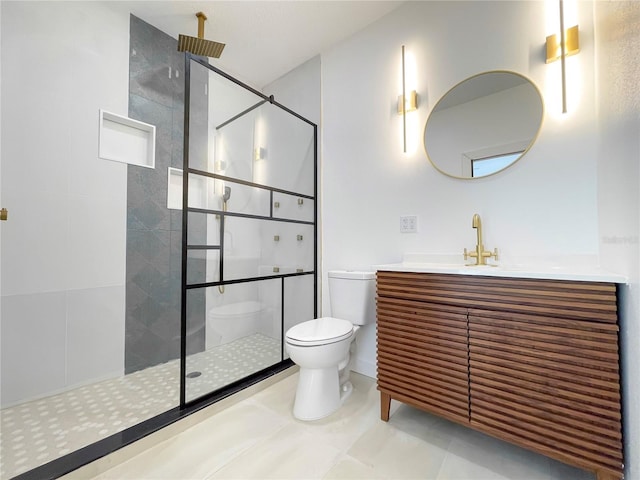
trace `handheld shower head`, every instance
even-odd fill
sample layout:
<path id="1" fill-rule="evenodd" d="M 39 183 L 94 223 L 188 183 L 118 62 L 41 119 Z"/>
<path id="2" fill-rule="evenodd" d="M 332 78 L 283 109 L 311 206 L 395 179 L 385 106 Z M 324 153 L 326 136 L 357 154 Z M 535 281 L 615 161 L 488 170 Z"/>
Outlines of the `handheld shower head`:
<path id="1" fill-rule="evenodd" d="M 231 194 L 231 188 L 225 185 L 223 194 L 221 200 L 222 198 L 222 210 L 226 212 L 227 210 L 227 203 L 230 198 Z"/>

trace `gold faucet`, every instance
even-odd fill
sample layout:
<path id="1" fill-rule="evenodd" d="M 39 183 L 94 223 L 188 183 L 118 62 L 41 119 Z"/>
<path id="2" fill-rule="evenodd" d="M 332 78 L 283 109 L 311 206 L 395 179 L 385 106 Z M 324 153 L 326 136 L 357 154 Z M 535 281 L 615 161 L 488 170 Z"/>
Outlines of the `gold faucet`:
<path id="1" fill-rule="evenodd" d="M 464 258 L 466 261 L 469 257 L 476 258 L 476 263 L 472 264 L 468 264 L 468 266 L 487 265 L 487 259 L 492 257 L 496 260 L 498 260 L 498 252 L 496 247 L 493 252 L 485 251 L 482 239 L 482 226 L 480 216 L 476 213 L 473 217 L 471 226 L 477 230 L 477 244 L 474 251 L 468 253 L 466 247 L 464 250 Z"/>

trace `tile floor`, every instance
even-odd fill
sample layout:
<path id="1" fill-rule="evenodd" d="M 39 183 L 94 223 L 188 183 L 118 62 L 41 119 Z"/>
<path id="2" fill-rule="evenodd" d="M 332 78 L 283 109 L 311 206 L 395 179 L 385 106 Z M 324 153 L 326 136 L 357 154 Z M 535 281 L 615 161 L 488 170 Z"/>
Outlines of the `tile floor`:
<path id="1" fill-rule="evenodd" d="M 178 359 L 116 378 L 84 386 L 55 395 L 0 410 L 0 480 L 8 479 L 136 424 L 179 405 L 180 368 Z M 187 357 L 187 372 L 200 372 L 198 377 L 187 379 L 187 399 L 194 399 L 276 363 L 281 360 L 281 341 L 258 334 L 254 334 Z"/>
<path id="2" fill-rule="evenodd" d="M 372 379 L 353 373 L 354 392 L 339 411 L 324 419 L 313 422 L 301 422 L 294 419 L 291 413 L 298 375 L 294 374 L 247 398 L 242 400 L 102 473 L 91 476 L 75 475 L 74 478 L 115 479 L 310 479 L 315 478 L 338 479 L 539 480 L 583 480 L 596 478 L 591 473 L 576 469 L 500 441 L 410 407 L 392 401 L 391 420 L 387 423 L 379 421 L 379 395 Z"/>

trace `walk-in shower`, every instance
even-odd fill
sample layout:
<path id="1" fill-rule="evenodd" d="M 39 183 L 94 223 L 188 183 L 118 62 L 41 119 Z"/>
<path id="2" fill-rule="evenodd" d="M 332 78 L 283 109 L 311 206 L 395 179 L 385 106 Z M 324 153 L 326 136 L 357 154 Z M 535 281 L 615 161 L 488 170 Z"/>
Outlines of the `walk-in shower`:
<path id="1" fill-rule="evenodd" d="M 123 229 L 106 247 L 122 254 L 116 275 L 124 285 L 44 293 L 38 297 L 3 299 L 2 345 L 15 343 L 15 350 L 28 349 L 42 355 L 31 365 L 19 365 L 19 357 L 2 363 L 3 393 L 1 443 L 2 478 L 54 478 L 177 420 L 197 409 L 291 366 L 284 349 L 284 332 L 293 324 L 317 317 L 317 126 L 276 101 L 210 65 L 206 59 L 176 51 L 176 41 L 132 15 L 130 52 L 129 117 L 157 126 L 156 167 L 124 166 L 119 187 L 128 197 L 116 225 Z M 4 322 L 47 334 L 51 352 L 43 352 L 38 336 L 12 336 Z M 40 381 L 53 367 L 51 351 L 60 357 L 66 373 L 58 384 Z M 98 347 L 81 349 L 84 357 L 68 346 L 88 344 L 89 336 Z M 3 264 L 3 286 L 13 283 Z M 112 362 L 100 370 L 100 358 Z"/>
<path id="2" fill-rule="evenodd" d="M 182 271 L 183 385 L 181 403 L 186 404 L 230 383 L 285 362 L 284 333 L 291 325 L 316 316 L 316 138 L 315 125 L 261 93 L 246 86 L 213 67 L 206 60 L 186 53 L 186 65 L 184 170 L 189 173 L 183 177 L 183 230 Z M 205 350 L 199 351 L 190 344 L 199 340 L 187 333 L 198 330 L 204 321 Z M 192 315 L 192 304 L 197 310 L 204 294 L 205 318 Z M 201 107 L 203 91 L 209 109 L 204 113 Z M 192 372 L 202 372 L 198 377 L 189 377 Z"/>

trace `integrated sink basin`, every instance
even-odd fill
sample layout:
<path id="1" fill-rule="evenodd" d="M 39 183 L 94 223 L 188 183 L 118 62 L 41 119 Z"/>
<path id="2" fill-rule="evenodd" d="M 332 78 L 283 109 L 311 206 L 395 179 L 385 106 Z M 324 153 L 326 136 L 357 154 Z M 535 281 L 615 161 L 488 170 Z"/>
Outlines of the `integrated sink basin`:
<path id="1" fill-rule="evenodd" d="M 628 280 L 624 276 L 606 271 L 596 266 L 586 265 L 542 265 L 514 263 L 483 265 L 468 265 L 463 262 L 446 262 L 416 261 L 417 259 L 409 258 L 400 263 L 377 265 L 372 266 L 377 270 L 424 273 L 434 273 L 518 278 L 532 278 L 566 280 L 624 283 Z"/>

